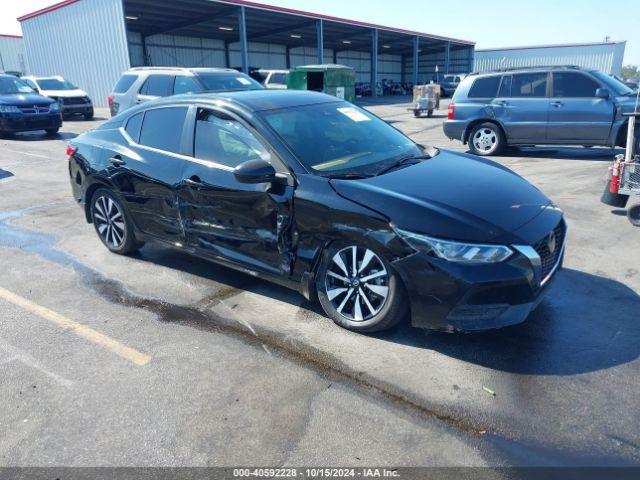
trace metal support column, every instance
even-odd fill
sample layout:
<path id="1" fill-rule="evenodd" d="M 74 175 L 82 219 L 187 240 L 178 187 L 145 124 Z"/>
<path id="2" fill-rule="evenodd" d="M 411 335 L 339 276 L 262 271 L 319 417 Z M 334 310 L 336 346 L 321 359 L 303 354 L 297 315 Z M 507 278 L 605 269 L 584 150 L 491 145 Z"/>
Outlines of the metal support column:
<path id="1" fill-rule="evenodd" d="M 241 6 L 239 9 L 238 16 L 240 42 L 241 64 L 242 70 L 245 74 L 249 73 L 248 46 L 246 24 L 246 20 L 245 7 Z"/>
<path id="2" fill-rule="evenodd" d="M 286 69 L 289 70 L 291 69 L 291 58 L 290 51 L 291 53 L 291 48 L 290 46 L 286 46 Z"/>
<path id="3" fill-rule="evenodd" d="M 444 73 L 449 75 L 450 71 L 450 52 L 451 42 L 447 40 L 445 48 L 445 56 Z"/>
<path id="4" fill-rule="evenodd" d="M 378 66 L 378 53 L 379 47 L 378 43 L 379 39 L 379 33 L 377 29 L 372 29 L 372 39 L 371 62 L 371 84 L 372 96 L 377 96 L 377 92 Z"/>
<path id="5" fill-rule="evenodd" d="M 474 71 L 475 65 L 474 57 L 475 49 L 472 45 L 470 48 L 469 55 L 469 73 Z"/>
<path id="6" fill-rule="evenodd" d="M 229 42 L 227 41 L 224 42 L 225 63 L 226 68 L 231 68 L 229 46 Z"/>
<path id="7" fill-rule="evenodd" d="M 143 66 L 151 66 L 149 63 L 149 58 L 146 40 L 146 36 L 145 35 L 141 35 L 142 48 L 143 58 Z"/>
<path id="8" fill-rule="evenodd" d="M 317 61 L 319 65 L 324 64 L 324 44 L 323 23 L 323 19 L 316 20 L 317 47 Z"/>
<path id="9" fill-rule="evenodd" d="M 335 48 L 333 51 L 333 64 L 338 64 L 337 55 L 338 57 L 338 52 Z"/>
<path id="10" fill-rule="evenodd" d="M 419 35 L 414 37 L 413 54 L 413 65 L 412 80 L 414 86 L 418 84 L 419 78 L 419 57 L 420 39 Z"/>
<path id="11" fill-rule="evenodd" d="M 406 55 L 403 54 L 401 57 L 401 83 L 404 85 L 406 82 Z"/>

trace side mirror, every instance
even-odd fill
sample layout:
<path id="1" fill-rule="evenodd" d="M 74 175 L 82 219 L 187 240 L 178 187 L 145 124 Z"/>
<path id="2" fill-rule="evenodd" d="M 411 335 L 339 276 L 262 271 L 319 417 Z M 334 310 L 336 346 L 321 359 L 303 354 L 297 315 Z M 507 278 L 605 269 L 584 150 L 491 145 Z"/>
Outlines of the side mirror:
<path id="1" fill-rule="evenodd" d="M 276 171 L 271 164 L 261 159 L 247 161 L 237 166 L 234 171 L 234 176 L 240 183 L 251 184 L 272 183 L 276 178 Z"/>
<path id="2" fill-rule="evenodd" d="M 610 98 L 610 93 L 609 89 L 605 88 L 598 88 L 596 91 L 595 95 L 597 98 L 606 99 Z"/>

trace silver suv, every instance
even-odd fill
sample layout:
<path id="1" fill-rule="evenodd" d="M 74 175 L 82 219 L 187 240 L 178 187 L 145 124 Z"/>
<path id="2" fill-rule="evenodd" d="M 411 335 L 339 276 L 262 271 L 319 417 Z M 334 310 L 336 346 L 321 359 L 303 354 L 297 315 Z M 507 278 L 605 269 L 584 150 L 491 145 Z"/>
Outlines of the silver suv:
<path id="1" fill-rule="evenodd" d="M 123 74 L 108 97 L 109 106 L 112 117 L 140 103 L 168 96 L 187 93 L 253 90 L 265 88 L 250 77 L 233 69 L 211 68 L 144 67 L 131 69 Z"/>

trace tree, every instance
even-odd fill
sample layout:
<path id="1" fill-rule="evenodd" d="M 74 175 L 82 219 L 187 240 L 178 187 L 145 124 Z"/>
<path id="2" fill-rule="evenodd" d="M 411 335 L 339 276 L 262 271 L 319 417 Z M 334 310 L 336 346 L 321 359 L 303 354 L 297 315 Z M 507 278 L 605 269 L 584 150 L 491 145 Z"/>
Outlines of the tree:
<path id="1" fill-rule="evenodd" d="M 627 65 L 622 68 L 621 76 L 626 80 L 635 78 L 640 76 L 640 74 L 639 67 L 635 65 Z"/>

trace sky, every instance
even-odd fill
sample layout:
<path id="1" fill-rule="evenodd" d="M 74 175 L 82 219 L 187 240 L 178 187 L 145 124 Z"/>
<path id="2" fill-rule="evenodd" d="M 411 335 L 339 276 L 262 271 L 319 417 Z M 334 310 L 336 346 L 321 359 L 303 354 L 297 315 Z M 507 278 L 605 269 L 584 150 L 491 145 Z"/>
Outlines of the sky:
<path id="1" fill-rule="evenodd" d="M 528 2 L 517 0 L 454 0 L 448 1 L 414 0 L 253 0 L 259 3 L 281 6 L 412 30 L 475 41 L 477 48 L 486 48 L 563 43 L 597 42 L 609 37 L 613 40 L 627 40 L 627 45 L 624 64 L 640 65 L 640 29 L 637 22 L 640 17 L 640 0 L 539 0 Z M 0 0 L 0 33 L 11 34 L 20 34 L 20 25 L 15 19 L 19 16 L 58 2 L 51 0 Z"/>

